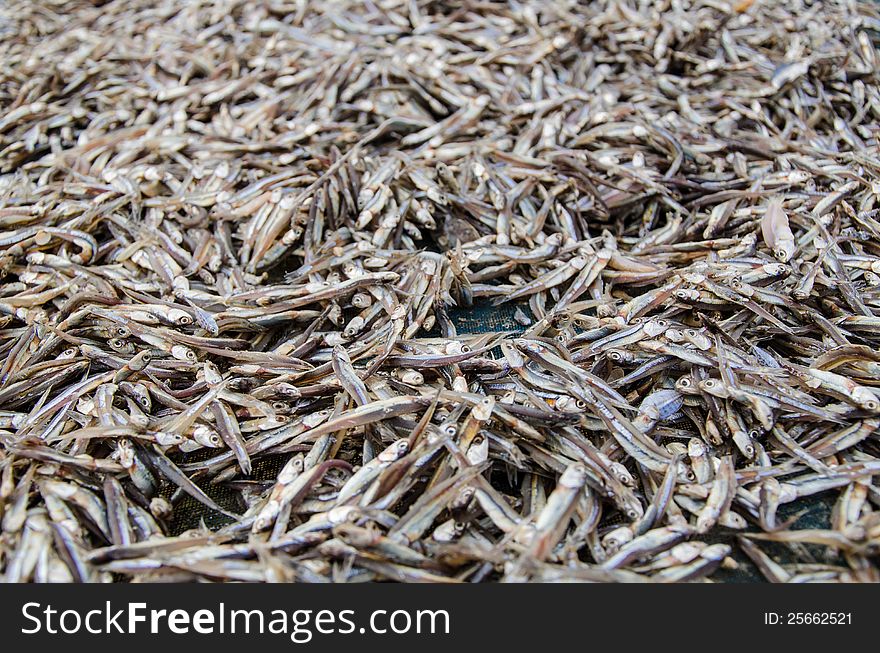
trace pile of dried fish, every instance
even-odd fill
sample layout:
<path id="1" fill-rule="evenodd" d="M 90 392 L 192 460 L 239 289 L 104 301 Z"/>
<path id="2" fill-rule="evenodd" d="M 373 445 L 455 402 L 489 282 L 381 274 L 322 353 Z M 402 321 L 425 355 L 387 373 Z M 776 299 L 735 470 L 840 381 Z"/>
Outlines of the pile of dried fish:
<path id="1" fill-rule="evenodd" d="M 110 2 L 5 2 L 0 9 L 0 493 L 0 571 L 7 581 L 206 580 L 278 581 L 702 580 L 750 561 L 771 581 L 880 580 L 876 557 L 880 551 L 880 350 L 880 85 L 872 34 L 880 25 L 874 5 L 842 1 L 607 0 L 594 2 L 376 0 L 369 2 L 115 0 Z M 507 302 L 521 327 L 476 335 L 456 332 L 455 311 Z M 788 504 L 820 495 L 833 501 L 830 523 L 796 531 Z M 192 497 L 204 506 L 207 526 L 176 533 L 174 515 Z"/>

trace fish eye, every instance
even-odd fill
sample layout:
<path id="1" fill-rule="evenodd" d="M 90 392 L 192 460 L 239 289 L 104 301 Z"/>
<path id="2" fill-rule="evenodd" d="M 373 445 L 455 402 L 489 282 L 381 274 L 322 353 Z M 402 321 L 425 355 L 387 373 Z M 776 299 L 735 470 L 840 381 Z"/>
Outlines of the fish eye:
<path id="1" fill-rule="evenodd" d="M 475 436 L 472 442 L 472 445 L 477 446 L 479 446 L 483 441 L 484 437 L 480 435 L 476 435 L 478 436 Z"/>
<path id="2" fill-rule="evenodd" d="M 715 386 L 716 384 L 714 380 L 712 379 L 708 379 L 704 381 L 704 386 L 710 388 Z"/>
<path id="3" fill-rule="evenodd" d="M 192 319 L 189 315 L 180 315 L 178 318 L 177 322 L 182 325 L 186 325 L 191 324 L 193 320 Z"/>
<path id="4" fill-rule="evenodd" d="M 869 401 L 864 402 L 864 407 L 868 410 L 873 411 L 877 410 L 878 406 L 878 402 L 873 400 L 869 400 Z"/>
<path id="5" fill-rule="evenodd" d="M 397 445 L 397 449 L 402 452 L 406 451 L 408 447 L 408 442 L 404 440 L 400 441 Z"/>
<path id="6" fill-rule="evenodd" d="M 456 426 L 452 425 L 446 425 L 443 430 L 446 434 L 450 436 L 454 436 L 457 432 Z"/>
<path id="7" fill-rule="evenodd" d="M 196 361 L 197 359 L 196 355 L 192 350 L 188 350 L 186 353 L 186 358 L 192 361 Z"/>
<path id="8" fill-rule="evenodd" d="M 687 480 L 692 481 L 696 480 L 696 476 L 693 470 L 689 469 L 686 473 L 685 476 Z"/>
<path id="9" fill-rule="evenodd" d="M 576 400 L 575 405 L 576 407 L 581 408 L 585 408 L 587 405 L 585 401 L 581 400 Z"/>
<path id="10" fill-rule="evenodd" d="M 688 387 L 692 384 L 691 383 L 690 379 L 687 377 L 683 377 L 677 382 L 683 387 Z"/>
<path id="11" fill-rule="evenodd" d="M 627 516 L 631 519 L 637 519 L 639 516 L 637 512 L 633 509 L 628 509 L 626 512 Z"/>
<path id="12" fill-rule="evenodd" d="M 150 402 L 146 397 L 142 396 L 138 398 L 138 402 L 145 408 L 149 408 Z"/>
<path id="13" fill-rule="evenodd" d="M 210 440 L 213 444 L 218 445 L 221 443 L 221 439 L 219 435 L 215 434 L 210 437 Z"/>
<path id="14" fill-rule="evenodd" d="M 281 401 L 273 401 L 272 404 L 273 409 L 277 410 L 281 410 L 285 409 L 287 405 L 283 402 Z"/>
<path id="15" fill-rule="evenodd" d="M 470 346 L 464 344 L 462 345 L 461 346 L 461 352 L 464 353 L 468 353 L 472 351 Z"/>
<path id="16" fill-rule="evenodd" d="M 555 340 L 560 343 L 564 343 L 567 341 L 567 337 L 563 334 L 560 333 L 555 336 Z"/>
<path id="17" fill-rule="evenodd" d="M 117 326 L 115 330 L 117 334 L 121 337 L 126 337 L 131 334 L 130 333 L 128 328 L 123 326 Z"/>
<path id="18" fill-rule="evenodd" d="M 698 332 L 696 330 L 692 329 L 687 329 L 686 332 L 686 334 L 692 337 L 696 337 L 698 334 Z"/>

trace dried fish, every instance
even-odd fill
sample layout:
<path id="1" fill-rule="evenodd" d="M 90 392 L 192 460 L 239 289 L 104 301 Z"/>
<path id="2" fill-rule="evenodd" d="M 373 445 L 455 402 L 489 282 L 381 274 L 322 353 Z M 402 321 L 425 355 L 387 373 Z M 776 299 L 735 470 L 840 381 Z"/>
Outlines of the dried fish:
<path id="1" fill-rule="evenodd" d="M 357 2 L 269 4 L 244 0 L 41 3 L 12 0 L 0 6 L 0 563 L 2 580 L 77 582 L 161 579 L 450 582 L 575 580 L 676 582 L 722 579 L 736 546 L 773 582 L 877 579 L 880 379 L 880 85 L 871 33 L 880 13 L 871 3 L 720 3 L 707 0 L 483 3 Z M 835 500 L 829 523 L 798 530 L 790 509 L 822 494 Z M 802 543 L 828 548 L 835 564 L 805 566 Z"/>

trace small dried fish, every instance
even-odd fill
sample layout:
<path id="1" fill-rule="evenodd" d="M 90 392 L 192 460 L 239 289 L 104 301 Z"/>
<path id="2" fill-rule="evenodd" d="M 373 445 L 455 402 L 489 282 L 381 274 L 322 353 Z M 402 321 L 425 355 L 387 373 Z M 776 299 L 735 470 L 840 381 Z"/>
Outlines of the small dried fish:
<path id="1" fill-rule="evenodd" d="M 0 6 L 0 578 L 7 581 L 194 580 L 348 582 L 677 581 L 720 580 L 736 545 L 773 582 L 877 579 L 880 427 L 880 84 L 872 34 L 880 15 L 873 3 L 749 1 L 451 3 L 275 3 L 144 0 L 110 3 L 9 1 Z M 829 523 L 796 531 L 799 506 L 831 497 Z M 834 564 L 817 566 L 802 544 L 828 548 Z"/>

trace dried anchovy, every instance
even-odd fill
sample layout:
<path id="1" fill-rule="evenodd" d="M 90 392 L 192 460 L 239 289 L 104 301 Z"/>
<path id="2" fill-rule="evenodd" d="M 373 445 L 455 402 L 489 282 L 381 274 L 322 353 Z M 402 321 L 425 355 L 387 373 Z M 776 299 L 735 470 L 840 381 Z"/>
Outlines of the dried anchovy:
<path id="1" fill-rule="evenodd" d="M 878 61 L 870 35 L 880 23 L 871 3 L 648 1 L 277 3 L 234 0 L 72 2 L 5 2 L 0 16 L 0 572 L 6 581 L 214 580 L 279 581 L 692 581 L 735 567 L 734 545 L 771 581 L 879 581 L 880 513 L 878 426 L 880 422 L 880 186 Z M 517 327 L 510 332 L 459 334 L 451 309 L 510 303 Z M 826 528 L 796 529 L 786 505 L 824 493 L 837 498 Z M 177 534 L 172 524 L 186 494 L 221 525 Z M 788 562 L 773 558 L 767 539 L 791 549 Z M 254 471 L 273 459 L 282 465 L 269 479 Z M 823 546 L 830 555 L 817 560 L 803 543 Z M 218 503 L 218 488 L 236 499 Z"/>

